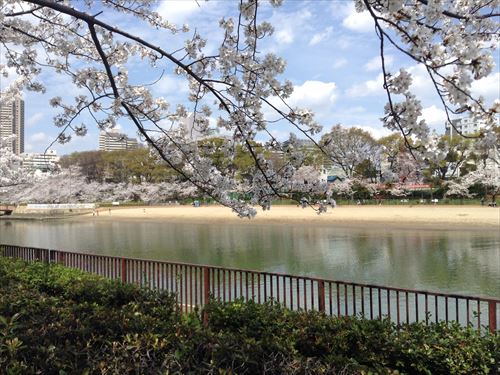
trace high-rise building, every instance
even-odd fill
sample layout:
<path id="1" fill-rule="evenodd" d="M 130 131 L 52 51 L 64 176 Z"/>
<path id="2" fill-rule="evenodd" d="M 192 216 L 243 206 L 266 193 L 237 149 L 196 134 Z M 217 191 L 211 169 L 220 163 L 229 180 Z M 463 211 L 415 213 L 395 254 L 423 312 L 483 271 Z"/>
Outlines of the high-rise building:
<path id="1" fill-rule="evenodd" d="M 99 150 L 104 151 L 114 151 L 121 150 L 138 149 L 138 144 L 137 139 L 133 138 L 130 138 L 125 134 L 120 133 L 116 130 L 111 130 L 109 131 L 101 131 L 99 137 Z"/>
<path id="2" fill-rule="evenodd" d="M 0 138 L 8 137 L 14 135 L 16 136 L 12 145 L 12 152 L 18 155 L 24 152 L 24 101 L 21 99 L 17 99 L 7 104 L 0 104 Z"/>

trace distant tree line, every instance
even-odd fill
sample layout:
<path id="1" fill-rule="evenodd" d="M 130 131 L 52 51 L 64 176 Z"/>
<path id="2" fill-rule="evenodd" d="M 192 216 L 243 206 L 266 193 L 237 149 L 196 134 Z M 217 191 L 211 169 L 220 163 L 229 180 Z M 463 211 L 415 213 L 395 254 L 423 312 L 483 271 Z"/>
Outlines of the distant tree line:
<path id="1" fill-rule="evenodd" d="M 66 156 L 62 157 L 60 162 L 61 168 L 66 169 L 70 167 L 78 167 L 81 173 L 87 182 L 134 183 L 155 183 L 171 181 L 176 175 L 173 171 L 155 158 L 147 148 L 140 148 L 133 150 L 107 151 L 94 151 L 76 152 Z"/>
<path id="2" fill-rule="evenodd" d="M 207 175 L 214 173 L 211 168 L 223 171 L 222 176 L 240 182 L 232 191 L 251 200 L 254 195 L 267 194 L 271 196 L 274 192 L 254 191 L 250 187 L 256 175 L 254 157 L 262 157 L 273 162 L 274 171 L 270 178 L 280 179 L 281 183 L 275 185 L 282 196 L 298 200 L 305 196 L 310 202 L 324 200 L 325 195 L 353 199 L 366 199 L 373 197 L 429 197 L 491 197 L 492 201 L 500 192 L 499 180 L 496 176 L 498 167 L 498 152 L 483 152 L 475 144 L 475 140 L 457 136 L 443 135 L 435 144 L 436 152 L 425 158 L 416 157 L 406 146 L 402 136 L 395 133 L 377 140 L 368 132 L 356 127 L 347 128 L 337 124 L 317 142 L 318 148 L 314 143 L 296 139 L 284 144 L 282 152 L 272 154 L 256 141 L 252 146 L 255 156 L 238 144 L 235 151 L 228 152 L 227 147 L 235 147 L 223 137 L 212 137 L 198 140 L 195 147 L 185 152 L 199 152 L 199 157 L 207 160 Z M 52 201 L 58 201 L 57 195 L 64 190 L 66 200 L 75 195 L 74 200 L 83 201 L 87 199 L 102 200 L 114 199 L 156 201 L 184 198 L 188 197 L 173 185 L 187 182 L 184 177 L 161 161 L 151 149 L 142 148 L 137 150 L 76 152 L 61 158 L 59 176 L 35 178 L 14 162 L 6 163 L 0 175 L 5 191 L 0 193 L 4 200 L 27 201 L 40 201 L 50 196 Z M 155 198 L 156 188 L 146 189 L 147 185 L 170 184 L 168 188 L 162 186 L 167 193 Z M 411 186 L 417 184 L 429 184 L 432 191 L 412 191 Z M 61 186 L 48 192 L 38 186 L 55 184 Z M 87 183 L 94 188 L 80 191 L 74 187 Z M 327 184 L 325 180 L 331 174 L 338 178 L 334 184 Z M 178 163 L 186 163 L 188 159 L 180 157 Z M 13 171 L 23 178 L 12 178 Z M 197 188 L 193 187 L 189 192 L 196 194 Z M 72 188 L 63 190 L 64 183 Z M 16 188 L 18 184 L 23 184 L 23 188 Z"/>

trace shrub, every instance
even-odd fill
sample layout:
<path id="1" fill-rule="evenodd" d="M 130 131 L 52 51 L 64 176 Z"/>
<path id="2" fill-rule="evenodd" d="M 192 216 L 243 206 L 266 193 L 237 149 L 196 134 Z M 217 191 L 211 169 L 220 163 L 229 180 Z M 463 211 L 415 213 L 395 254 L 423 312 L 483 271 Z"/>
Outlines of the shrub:
<path id="1" fill-rule="evenodd" d="M 212 373 L 227 374 L 245 373 L 288 374 L 366 374 L 370 373 L 391 374 L 497 374 L 500 352 L 500 335 L 482 335 L 474 330 L 456 325 L 434 324 L 427 326 L 421 323 L 397 327 L 387 320 L 366 320 L 353 317 L 332 318 L 317 312 L 292 312 L 273 302 L 260 305 L 253 302 L 238 301 L 226 304 L 212 300 L 202 311 L 181 315 L 171 294 L 143 289 L 133 285 L 111 281 L 56 265 L 32 264 L 0 257 L 0 374 L 36 374 L 92 373 L 113 374 Z M 202 322 L 203 313 L 208 317 L 205 326 Z"/>

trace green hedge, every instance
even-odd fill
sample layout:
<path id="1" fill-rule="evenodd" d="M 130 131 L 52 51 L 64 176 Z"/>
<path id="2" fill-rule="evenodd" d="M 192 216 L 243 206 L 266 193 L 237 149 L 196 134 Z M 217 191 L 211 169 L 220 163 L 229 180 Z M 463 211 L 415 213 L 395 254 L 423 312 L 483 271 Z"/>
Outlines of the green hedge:
<path id="1" fill-rule="evenodd" d="M 397 328 L 388 321 L 372 321 L 355 318 L 331 318 L 316 312 L 293 312 L 273 303 L 261 305 L 241 301 L 229 304 L 211 302 L 205 309 L 208 319 L 206 325 L 202 324 L 202 311 L 186 315 L 180 314 L 171 295 L 110 281 L 56 265 L 29 264 L 0 257 L 0 374 L 88 374 L 165 374 L 169 373 L 256 374 L 351 374 L 371 373 L 390 374 L 492 374 L 498 372 L 500 349 L 499 335 L 480 335 L 477 331 L 457 326 L 414 324 Z"/>

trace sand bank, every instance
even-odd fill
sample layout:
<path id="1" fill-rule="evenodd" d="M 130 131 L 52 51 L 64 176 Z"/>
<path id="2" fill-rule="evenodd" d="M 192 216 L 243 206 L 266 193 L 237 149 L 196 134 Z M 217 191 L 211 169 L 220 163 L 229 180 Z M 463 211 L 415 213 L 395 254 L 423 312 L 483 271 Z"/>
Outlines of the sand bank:
<path id="1" fill-rule="evenodd" d="M 500 208 L 474 206 L 339 206 L 319 215 L 310 208 L 303 209 L 295 206 L 273 206 L 270 211 L 264 211 L 257 209 L 258 213 L 256 217 L 250 220 L 238 218 L 229 208 L 214 205 L 201 207 L 183 206 L 139 207 L 129 208 L 101 209 L 99 217 L 95 217 L 90 214 L 86 218 L 96 220 L 137 220 L 172 221 L 181 222 L 185 221 L 206 223 L 215 222 L 224 222 L 245 223 L 249 221 L 256 224 L 275 223 L 309 223 L 345 225 L 378 225 L 398 227 L 453 228 L 460 229 L 464 228 L 493 230 L 500 229 Z"/>

